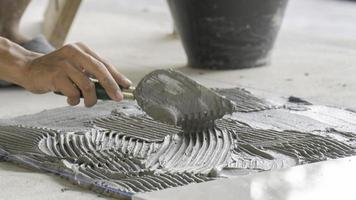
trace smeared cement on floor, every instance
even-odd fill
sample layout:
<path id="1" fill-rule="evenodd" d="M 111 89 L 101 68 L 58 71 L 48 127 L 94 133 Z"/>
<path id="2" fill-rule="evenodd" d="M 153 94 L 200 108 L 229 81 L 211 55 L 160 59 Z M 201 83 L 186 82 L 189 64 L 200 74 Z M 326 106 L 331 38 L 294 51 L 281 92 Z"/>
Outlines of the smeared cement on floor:
<path id="1" fill-rule="evenodd" d="M 134 101 L 125 101 L 121 103 L 101 102 L 92 109 L 78 107 L 49 110 L 34 115 L 24 116 L 8 120 L 0 120 L 0 157 L 11 162 L 41 170 L 54 173 L 80 185 L 101 193 L 121 198 L 128 198 L 135 193 L 152 191 L 222 178 L 278 169 L 326 160 L 356 155 L 356 112 L 323 106 L 312 105 L 296 98 L 285 99 L 283 104 L 266 101 L 253 95 L 244 89 L 234 88 L 232 89 L 218 89 L 214 90 L 234 103 L 236 113 L 225 115 L 222 119 L 216 120 L 214 126 L 196 131 L 185 131 L 179 127 L 158 122 L 147 116 Z"/>

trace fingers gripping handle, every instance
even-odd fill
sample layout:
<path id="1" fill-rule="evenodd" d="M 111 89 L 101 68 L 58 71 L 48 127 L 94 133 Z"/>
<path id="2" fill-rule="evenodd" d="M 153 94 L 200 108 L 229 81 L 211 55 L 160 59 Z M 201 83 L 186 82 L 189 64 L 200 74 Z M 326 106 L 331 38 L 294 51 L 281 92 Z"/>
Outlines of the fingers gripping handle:
<path id="1" fill-rule="evenodd" d="M 97 99 L 104 100 L 111 100 L 111 99 L 107 93 L 106 93 L 105 89 L 101 86 L 99 82 L 97 82 L 93 81 L 95 85 L 95 88 Z M 129 100 L 133 100 L 135 99 L 133 93 L 134 88 L 130 87 L 129 89 L 125 89 L 120 86 L 120 88 L 124 97 L 124 99 Z M 64 96 L 64 94 L 60 92 L 53 92 L 56 94 Z M 80 98 L 83 98 L 83 95 L 80 91 Z"/>

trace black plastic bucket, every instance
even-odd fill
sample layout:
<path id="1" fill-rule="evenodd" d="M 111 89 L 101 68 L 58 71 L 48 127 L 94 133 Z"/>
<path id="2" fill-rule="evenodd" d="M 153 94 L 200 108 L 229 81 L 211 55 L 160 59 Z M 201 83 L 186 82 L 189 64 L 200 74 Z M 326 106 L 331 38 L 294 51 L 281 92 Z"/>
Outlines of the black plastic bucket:
<path id="1" fill-rule="evenodd" d="M 268 64 L 270 60 L 270 53 L 280 27 L 288 0 L 167 0 L 172 13 L 178 33 L 180 36 L 185 50 L 188 57 L 188 65 L 195 68 L 222 69 L 236 69 L 253 67 Z"/>

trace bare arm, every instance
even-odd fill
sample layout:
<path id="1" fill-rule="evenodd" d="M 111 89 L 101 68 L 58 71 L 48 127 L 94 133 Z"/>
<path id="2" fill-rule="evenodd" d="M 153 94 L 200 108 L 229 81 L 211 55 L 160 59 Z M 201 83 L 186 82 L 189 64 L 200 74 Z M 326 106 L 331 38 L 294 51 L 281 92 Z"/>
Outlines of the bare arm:
<path id="1" fill-rule="evenodd" d="M 6 81 L 20 85 L 23 85 L 24 80 L 21 78 L 24 76 L 23 72 L 26 65 L 32 58 L 35 58 L 39 56 L 38 54 L 28 51 L 27 51 L 18 45 L 4 38 L 0 37 L 0 80 L 6 80 Z"/>
<path id="2" fill-rule="evenodd" d="M 28 51 L 16 44 L 4 38 L 0 38 L 0 80 L 5 80 L 17 84 L 34 93 L 45 93 L 51 91 L 60 91 L 68 97 L 67 101 L 71 105 L 77 105 L 80 100 L 79 96 L 81 91 L 84 97 L 84 102 L 86 106 L 93 106 L 97 100 L 94 84 L 88 78 L 92 76 L 99 80 L 99 81 L 113 100 L 119 101 L 123 98 L 118 84 L 127 89 L 132 83 L 110 64 L 83 44 L 79 43 L 67 45 L 51 53 L 44 55 Z"/>

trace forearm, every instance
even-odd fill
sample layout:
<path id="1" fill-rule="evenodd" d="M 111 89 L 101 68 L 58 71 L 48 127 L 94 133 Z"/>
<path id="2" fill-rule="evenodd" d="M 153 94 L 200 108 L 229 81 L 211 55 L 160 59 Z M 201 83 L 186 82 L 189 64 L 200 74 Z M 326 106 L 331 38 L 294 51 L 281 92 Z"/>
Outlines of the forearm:
<path id="1" fill-rule="evenodd" d="M 4 38 L 0 37 L 0 80 L 3 80 L 20 85 L 22 85 L 26 76 L 25 71 L 24 69 L 27 63 L 35 57 L 36 57 L 40 56 L 36 53 L 32 52 L 26 50 L 20 46 Z"/>

